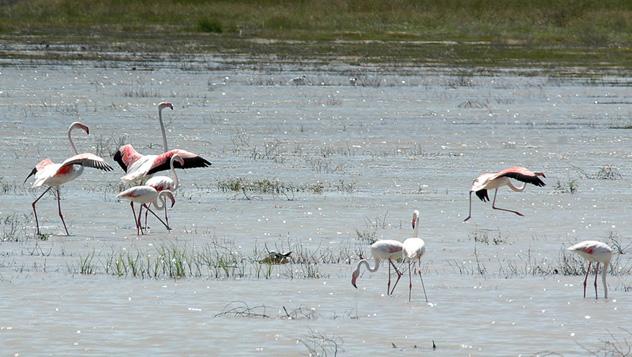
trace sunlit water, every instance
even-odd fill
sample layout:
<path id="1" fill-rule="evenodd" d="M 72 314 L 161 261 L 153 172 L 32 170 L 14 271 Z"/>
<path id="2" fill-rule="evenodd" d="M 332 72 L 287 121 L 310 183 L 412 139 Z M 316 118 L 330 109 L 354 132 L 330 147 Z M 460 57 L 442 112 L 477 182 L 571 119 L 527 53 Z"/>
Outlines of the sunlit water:
<path id="1" fill-rule="evenodd" d="M 582 276 L 532 273 L 534 269 L 560 265 L 562 249 L 579 240 L 616 238 L 625 249 L 630 242 L 630 131 L 622 128 L 632 124 L 630 91 L 625 78 L 611 77 L 598 80 L 515 75 L 511 72 L 461 77 L 456 69 L 386 69 L 337 66 L 322 67 L 279 64 L 190 66 L 176 63 L 107 63 L 78 62 L 65 65 L 17 62 L 0 67 L 0 104 L 2 191 L 0 214 L 4 222 L 0 254 L 0 351 L 6 355 L 150 354 L 195 355 L 307 355 L 308 345 L 319 352 L 355 355 L 370 353 L 416 354 L 433 352 L 444 355 L 528 355 L 553 352 L 569 355 L 586 354 L 604 347 L 604 342 L 629 337 L 623 328 L 629 327 L 631 277 L 627 274 L 609 275 L 610 300 L 596 300 L 590 283 L 587 300 L 582 298 Z M 78 149 L 107 156 L 120 138 L 144 153 L 161 152 L 156 103 L 171 100 L 176 110 L 164 112 L 170 145 L 199 153 L 213 163 L 212 168 L 179 171 L 182 186 L 169 217 L 174 230 L 169 233 L 152 220 L 150 234 L 137 238 L 128 203 L 115 200 L 120 168 L 108 174 L 87 168 L 81 178 L 62 187 L 62 206 L 72 236 L 65 237 L 52 194 L 39 202 L 40 229 L 50 236 L 44 241 L 35 238 L 30 204 L 40 192 L 21 182 L 39 160 L 48 157 L 59 163 L 71 154 L 65 134 L 69 124 L 78 119 L 89 125 L 92 135 L 74 134 Z M 266 249 L 319 252 L 349 251 L 350 262 L 318 264 L 316 278 L 306 278 L 304 263 L 272 267 L 270 279 L 255 275 L 251 264 L 243 278 L 217 278 L 208 272 L 178 280 L 117 277 L 104 271 L 108 258 L 123 252 L 154 253 L 157 248 L 175 246 L 193 250 L 221 246 L 254 260 L 255 248 L 262 258 Z M 426 303 L 417 280 L 413 280 L 413 301 L 409 303 L 407 273 L 393 296 L 385 296 L 387 269 L 361 275 L 358 291 L 350 285 L 350 274 L 361 251 L 366 257 L 368 244 L 358 236 L 375 234 L 376 238 L 403 239 L 410 235 L 411 210 L 421 210 L 421 235 L 428 247 L 423 262 L 424 280 L 430 303 Z M 517 164 L 546 173 L 546 188 L 528 187 L 523 194 L 500 190 L 497 205 L 522 211 L 526 217 L 491 210 L 491 204 L 473 201 L 473 219 L 466 224 L 468 189 L 475 175 Z M 217 183 L 236 178 L 277 180 L 287 186 L 310 187 L 322 182 L 323 193 L 310 191 L 285 194 L 223 192 Z M 605 180 L 593 178 L 605 164 L 616 166 L 623 179 Z M 94 275 L 80 274 L 81 260 L 93 254 Z M 222 313 L 235 306 L 252 308 L 248 317 Z M 631 263 L 627 254 L 619 256 L 615 270 L 628 270 Z M 290 79 L 306 73 L 307 85 L 291 85 Z M 9 220 L 22 222 L 11 230 Z M 358 76 L 356 87 L 348 80 Z"/>

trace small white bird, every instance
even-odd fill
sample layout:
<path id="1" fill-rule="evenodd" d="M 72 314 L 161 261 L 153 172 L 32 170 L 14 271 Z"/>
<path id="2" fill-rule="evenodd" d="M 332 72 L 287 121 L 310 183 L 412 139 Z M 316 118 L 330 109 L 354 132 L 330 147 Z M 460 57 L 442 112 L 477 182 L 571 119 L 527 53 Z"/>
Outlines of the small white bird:
<path id="1" fill-rule="evenodd" d="M 366 259 L 360 260 L 352 274 L 352 278 L 351 282 L 354 287 L 357 288 L 356 282 L 360 273 L 361 266 L 365 265 L 369 272 L 376 272 L 379 268 L 380 264 L 382 260 L 388 260 L 389 264 L 389 277 L 387 285 L 387 295 L 391 294 L 390 290 L 391 282 L 391 266 L 394 268 L 398 276 L 397 280 L 393 288 L 394 289 L 400 279 L 402 274 L 394 264 L 392 260 L 401 257 L 403 247 L 402 243 L 396 240 L 379 240 L 371 245 L 371 253 L 375 263 L 373 267 L 371 267 Z"/>
<path id="2" fill-rule="evenodd" d="M 426 301 L 427 303 L 428 300 L 421 272 L 420 261 L 424 254 L 426 249 L 425 246 L 425 242 L 419 238 L 419 222 L 420 218 L 418 209 L 413 211 L 412 226 L 414 230 L 414 236 L 403 241 L 403 245 L 402 254 L 405 261 L 408 261 L 409 269 L 409 302 L 411 301 L 412 287 L 412 270 L 417 264 L 416 273 L 419 274 Z"/>
<path id="3" fill-rule="evenodd" d="M 612 248 L 603 242 L 591 240 L 587 240 L 578 243 L 568 248 L 567 249 L 578 254 L 589 262 L 583 284 L 584 292 L 584 299 L 586 296 L 586 292 L 587 280 L 592 262 L 596 262 L 595 271 L 595 278 L 594 283 L 596 300 L 598 299 L 597 286 L 597 278 L 600 263 L 603 263 L 602 274 L 602 281 L 604 289 L 604 298 L 608 299 L 608 291 L 606 281 L 606 277 L 612 255 Z"/>

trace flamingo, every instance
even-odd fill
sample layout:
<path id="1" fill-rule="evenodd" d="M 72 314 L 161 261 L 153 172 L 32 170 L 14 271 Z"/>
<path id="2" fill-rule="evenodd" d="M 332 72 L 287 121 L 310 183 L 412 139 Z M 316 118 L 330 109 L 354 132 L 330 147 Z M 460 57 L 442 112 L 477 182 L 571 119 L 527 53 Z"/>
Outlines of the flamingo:
<path id="1" fill-rule="evenodd" d="M 175 160 L 182 166 L 184 166 L 184 160 L 178 155 L 176 154 L 171 157 L 170 162 L 170 167 L 173 175 L 173 179 L 167 176 L 157 176 L 153 177 L 146 181 L 145 185 L 150 186 L 154 188 L 159 192 L 166 189 L 173 192 L 178 188 L 179 182 L 175 169 L 174 164 Z M 166 204 L 165 207 L 165 220 L 167 225 L 169 224 Z M 145 218 L 145 226 L 147 226 L 147 216 L 149 211 L 146 211 Z"/>
<path id="2" fill-rule="evenodd" d="M 394 268 L 398 275 L 395 287 L 402 275 L 402 274 L 394 264 L 392 260 L 401 256 L 402 248 L 403 247 L 402 243 L 396 240 L 379 240 L 371 245 L 371 253 L 375 263 L 373 267 L 371 267 L 366 259 L 360 260 L 352 274 L 352 278 L 351 282 L 354 287 L 357 288 L 356 282 L 360 272 L 361 266 L 364 265 L 371 272 L 376 272 L 378 269 L 382 260 L 388 260 L 389 264 L 389 279 L 387 285 L 387 295 L 389 295 L 391 280 L 391 266 Z"/>
<path id="3" fill-rule="evenodd" d="M 412 226 L 414 230 L 414 235 L 412 238 L 408 238 L 403 242 L 402 255 L 404 259 L 408 261 L 409 279 L 409 302 L 411 301 L 412 289 L 412 269 L 416 262 L 417 266 L 416 273 L 418 273 L 420 278 L 426 301 L 428 302 L 420 266 L 420 261 L 425 252 L 425 243 L 419 236 L 419 225 L 420 215 L 418 210 L 413 210 Z"/>
<path id="4" fill-rule="evenodd" d="M 162 135 L 164 152 L 159 155 L 142 155 L 135 150 L 132 145 L 128 144 L 121 146 L 118 151 L 114 154 L 113 158 L 127 174 L 121 178 L 123 182 L 136 183 L 140 182 L 153 173 L 170 169 L 170 158 L 174 155 L 178 155 L 184 160 L 184 164 L 177 163 L 175 167 L 184 169 L 198 167 L 206 167 L 211 165 L 211 163 L 197 154 L 184 150 L 176 149 L 168 150 L 166 135 L 161 113 L 164 108 L 169 108 L 173 109 L 173 105 L 169 102 L 162 102 L 158 104 L 159 114 L 159 119 Z"/>
<path id="5" fill-rule="evenodd" d="M 604 298 L 608 299 L 608 291 L 606 281 L 606 277 L 612 254 L 612 248 L 603 242 L 591 240 L 587 240 L 578 243 L 566 249 L 575 252 L 588 261 L 585 278 L 583 283 L 584 293 L 584 299 L 586 296 L 586 292 L 587 280 L 592 262 L 596 262 L 595 271 L 595 278 L 594 283 L 596 300 L 598 299 L 597 286 L 597 278 L 600 263 L 603 263 L 602 274 L 602 281 L 604 289 Z"/>
<path id="6" fill-rule="evenodd" d="M 143 206 L 155 216 L 170 230 L 170 227 L 157 216 L 147 205 L 148 203 L 152 203 L 156 208 L 161 209 L 166 205 L 166 201 L 165 197 L 170 199 L 172 208 L 175 203 L 175 198 L 173 194 L 170 190 L 157 191 L 154 187 L 143 185 L 141 186 L 134 186 L 118 194 L 116 198 L 129 200 L 132 210 L 137 230 L 137 235 L 144 234 L 141 225 L 140 220 Z M 134 202 L 140 203 L 141 205 L 137 219 L 134 207 Z M 162 205 L 158 204 L 162 201 Z"/>
<path id="7" fill-rule="evenodd" d="M 111 166 L 105 162 L 103 158 L 90 153 L 85 153 L 79 154 L 75 146 L 70 133 L 75 129 L 80 129 L 89 135 L 89 127 L 80 122 L 73 122 L 68 128 L 67 133 L 71 148 L 75 155 L 67 159 L 60 164 L 56 164 L 47 158 L 39 162 L 26 178 L 25 183 L 31 176 L 35 175 L 35 180 L 32 187 L 40 187 L 45 185 L 49 187 L 36 199 L 32 202 L 32 206 L 36 222 L 37 234 L 41 236 L 36 208 L 36 203 L 52 188 L 56 189 L 59 217 L 61 218 L 66 234 L 69 234 L 61 209 L 60 202 L 60 186 L 75 179 L 81 175 L 85 166 L 107 171 L 114 170 Z"/>
<path id="8" fill-rule="evenodd" d="M 496 197 L 498 189 L 503 186 L 508 186 L 513 192 L 522 192 L 526 188 L 527 182 L 539 187 L 545 186 L 545 184 L 538 176 L 547 177 L 541 172 L 532 172 L 525 168 L 516 166 L 499 171 L 495 173 L 485 173 L 476 178 L 473 183 L 469 193 L 469 212 L 468 216 L 464 221 L 468 221 L 471 217 L 471 210 L 472 192 L 475 192 L 478 197 L 484 202 L 489 200 L 487 189 L 495 189 L 494 197 L 492 205 L 493 209 L 511 212 L 523 217 L 523 214 L 517 211 L 501 208 L 495 206 Z M 523 186 L 519 188 L 512 184 L 510 177 L 519 181 L 524 182 Z"/>

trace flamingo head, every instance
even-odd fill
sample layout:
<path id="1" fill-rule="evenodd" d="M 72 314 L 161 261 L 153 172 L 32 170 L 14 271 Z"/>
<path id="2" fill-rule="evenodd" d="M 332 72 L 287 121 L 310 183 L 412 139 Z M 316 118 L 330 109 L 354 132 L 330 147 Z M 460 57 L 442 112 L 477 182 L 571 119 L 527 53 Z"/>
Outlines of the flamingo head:
<path id="1" fill-rule="evenodd" d="M 415 229 L 419 222 L 419 218 L 420 214 L 418 210 L 414 210 L 413 212 L 412 223 L 412 228 Z"/>
<path id="2" fill-rule="evenodd" d="M 171 110 L 175 109 L 173 108 L 173 104 L 170 102 L 166 101 L 164 102 L 160 102 L 158 105 L 159 111 L 161 111 L 165 108 L 170 108 Z"/>
<path id="3" fill-rule="evenodd" d="M 77 128 L 82 130 L 87 134 L 89 135 L 89 127 L 83 123 L 79 122 L 73 122 L 69 127 L 68 131 L 70 131 Z"/>
<path id="4" fill-rule="evenodd" d="M 352 273 L 352 278 L 351 283 L 353 287 L 357 289 L 357 287 L 356 282 L 359 275 L 359 271 L 357 270 Z"/>

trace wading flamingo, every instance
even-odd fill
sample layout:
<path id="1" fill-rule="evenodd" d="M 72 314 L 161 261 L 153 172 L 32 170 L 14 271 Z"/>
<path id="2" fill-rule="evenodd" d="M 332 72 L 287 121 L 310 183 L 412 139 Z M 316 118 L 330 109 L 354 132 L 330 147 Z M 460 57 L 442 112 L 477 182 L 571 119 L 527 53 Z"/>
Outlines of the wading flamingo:
<path id="1" fill-rule="evenodd" d="M 168 190 L 172 192 L 175 192 L 179 185 L 179 181 L 174 167 L 174 162 L 178 162 L 182 167 L 184 164 L 184 160 L 180 156 L 176 154 L 171 157 L 170 161 L 170 165 L 171 171 L 173 175 L 173 179 L 167 176 L 157 176 L 153 177 L 146 181 L 145 185 L 150 186 L 157 190 L 159 192 L 164 190 Z M 165 218 L 167 227 L 169 224 L 166 204 L 164 208 L 165 212 Z M 147 209 L 145 216 L 145 227 L 147 227 L 147 216 L 149 212 Z M 152 204 L 150 203 L 148 206 Z"/>
<path id="2" fill-rule="evenodd" d="M 120 179 L 128 183 L 140 183 L 153 173 L 170 169 L 170 160 L 172 156 L 178 154 L 183 160 L 185 164 L 176 163 L 175 168 L 179 168 L 184 169 L 198 167 L 206 167 L 211 165 L 211 163 L 197 154 L 184 150 L 176 149 L 168 150 L 166 135 L 161 113 L 164 108 L 169 108 L 173 109 L 173 105 L 168 102 L 162 102 L 158 104 L 159 114 L 159 119 L 163 142 L 164 152 L 159 155 L 142 155 L 135 150 L 132 145 L 128 144 L 121 146 L 118 151 L 114 154 L 113 158 L 127 174 Z"/>
<path id="3" fill-rule="evenodd" d="M 585 278 L 583 283 L 584 293 L 584 299 L 586 296 L 586 290 L 587 280 L 592 262 L 596 262 L 595 271 L 595 278 L 594 283 L 596 300 L 598 299 L 597 286 L 597 278 L 600 263 L 603 263 L 602 274 L 602 281 L 604 289 L 604 298 L 608 299 L 608 291 L 606 281 L 606 277 L 612 254 L 612 248 L 603 242 L 588 240 L 576 244 L 568 248 L 567 249 L 576 253 L 588 261 Z"/>
<path id="4" fill-rule="evenodd" d="M 392 259 L 396 259 L 401 256 L 403 246 L 401 242 L 394 240 L 379 240 L 371 245 L 371 253 L 375 263 L 373 267 L 371 267 L 366 259 L 360 260 L 352 274 L 352 278 L 351 282 L 354 287 L 357 288 L 356 282 L 360 273 L 361 266 L 364 265 L 371 272 L 376 272 L 378 269 L 382 260 L 388 260 L 389 266 L 389 277 L 387 285 L 387 295 L 390 295 L 391 277 L 391 266 L 394 268 L 398 276 L 397 280 L 394 286 L 394 288 L 402 275 L 402 274 L 394 264 Z"/>
<path id="5" fill-rule="evenodd" d="M 469 212 L 468 216 L 464 221 L 468 221 L 471 217 L 472 192 L 475 192 L 482 202 L 489 201 L 487 190 L 495 189 L 492 207 L 493 209 L 511 212 L 523 217 L 523 214 L 517 211 L 501 208 L 495 206 L 496 197 L 498 189 L 503 186 L 508 186 L 512 191 L 521 192 L 526 188 L 527 182 L 540 187 L 545 186 L 545 183 L 537 176 L 545 177 L 544 173 L 540 172 L 532 172 L 525 168 L 516 166 L 499 171 L 495 173 L 486 173 L 481 175 L 474 180 L 469 193 Z M 524 182 L 523 186 L 519 188 L 513 185 L 510 179 L 511 178 Z"/>
<path id="6" fill-rule="evenodd" d="M 415 273 L 419 274 L 426 301 L 427 303 L 428 301 L 421 273 L 420 261 L 425 252 L 425 242 L 419 238 L 419 222 L 420 218 L 418 209 L 413 211 L 412 226 L 414 230 L 414 235 L 412 238 L 408 238 L 403 242 L 402 255 L 404 260 L 408 261 L 409 279 L 409 302 L 411 301 L 412 289 L 412 270 L 415 266 L 415 262 L 417 266 Z"/>
<path id="7" fill-rule="evenodd" d="M 79 154 L 75 146 L 70 133 L 75 129 L 80 129 L 89 135 L 89 127 L 80 122 L 73 122 L 69 127 L 67 131 L 68 138 L 71 147 L 75 155 L 67 159 L 60 164 L 55 164 L 48 158 L 39 162 L 26 178 L 25 183 L 31 176 L 35 175 L 35 180 L 32 187 L 49 186 L 36 200 L 32 202 L 32 206 L 36 222 L 37 234 L 40 235 L 39 223 L 36 208 L 36 204 L 50 189 L 55 187 L 58 206 L 58 212 L 64 226 L 66 235 L 69 235 L 60 206 L 60 186 L 79 177 L 82 174 L 84 166 L 107 171 L 113 170 L 111 166 L 105 162 L 103 158 L 90 153 L 85 153 Z"/>
<path id="8" fill-rule="evenodd" d="M 156 208 L 161 209 L 166 205 L 166 198 L 170 198 L 172 208 L 175 203 L 175 198 L 172 192 L 168 190 L 157 191 L 156 189 L 150 186 L 135 186 L 118 194 L 116 198 L 129 200 L 132 210 L 137 230 L 137 235 L 144 234 L 141 225 L 141 215 L 143 207 L 153 214 L 160 222 L 164 224 L 169 231 L 170 227 L 157 216 L 147 205 L 148 203 L 152 203 Z M 134 207 L 134 202 L 139 203 L 140 205 L 138 216 L 137 218 Z"/>

